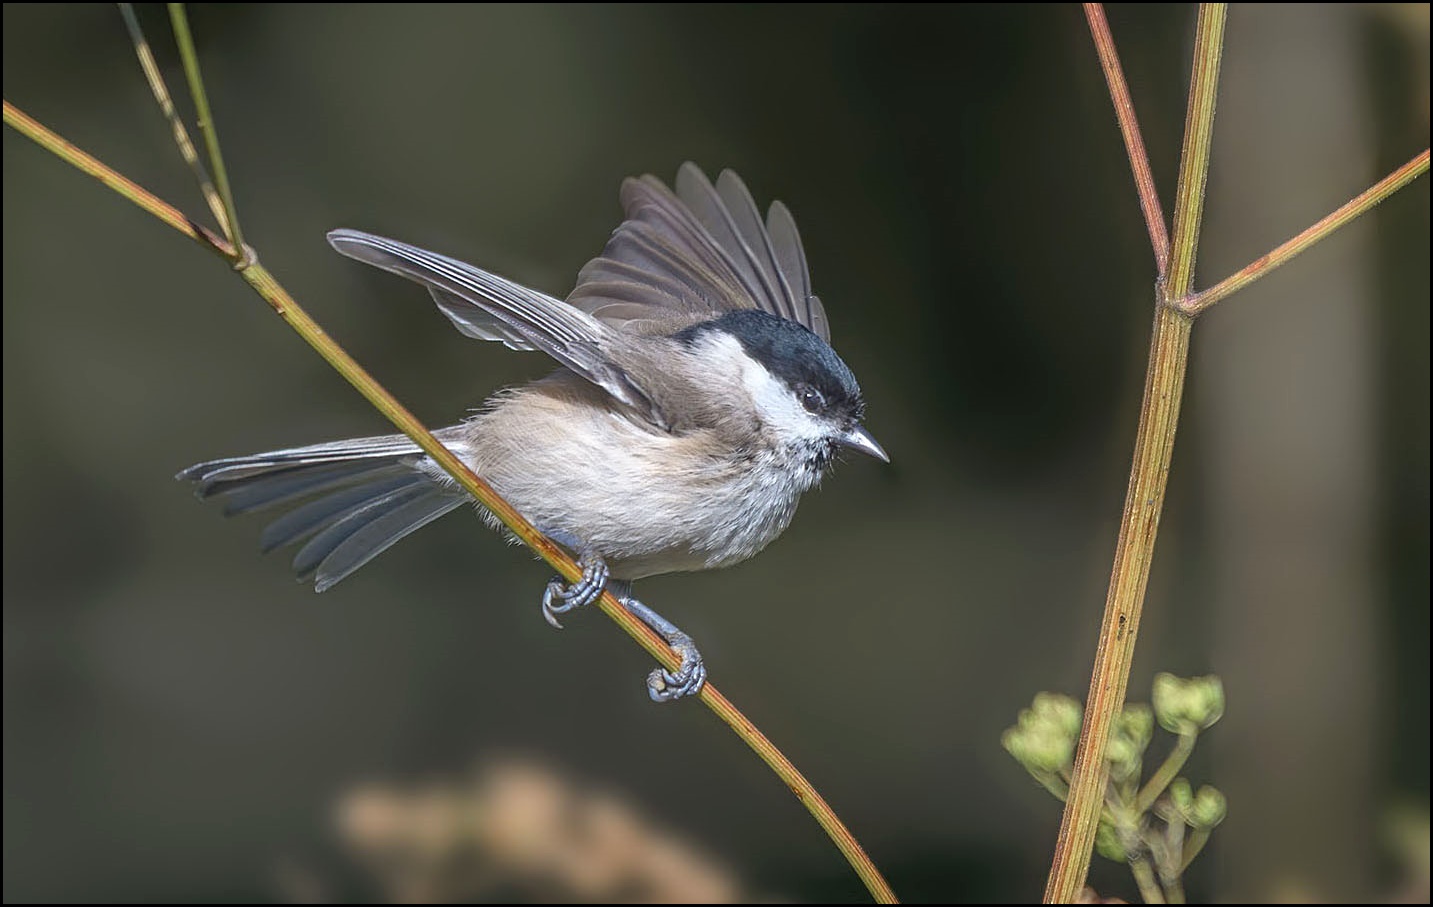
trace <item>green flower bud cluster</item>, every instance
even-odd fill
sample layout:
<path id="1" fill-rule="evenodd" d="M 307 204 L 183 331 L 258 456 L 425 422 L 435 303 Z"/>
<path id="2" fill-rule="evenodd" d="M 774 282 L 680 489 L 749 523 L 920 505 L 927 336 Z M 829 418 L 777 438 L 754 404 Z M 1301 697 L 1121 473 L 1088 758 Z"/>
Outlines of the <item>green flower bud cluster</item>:
<path id="1" fill-rule="evenodd" d="M 1173 781 L 1167 790 L 1170 805 L 1176 816 L 1196 830 L 1209 830 L 1221 823 L 1227 813 L 1227 801 L 1224 795 L 1216 788 L 1210 785 L 1203 785 L 1195 794 L 1189 781 L 1181 777 Z"/>
<path id="2" fill-rule="evenodd" d="M 1225 701 L 1222 681 L 1216 676 L 1183 678 L 1162 672 L 1153 680 L 1152 705 L 1130 704 L 1112 723 L 1106 749 L 1108 784 L 1095 842 L 1096 851 L 1108 859 L 1127 863 L 1147 900 L 1183 901 L 1181 876 L 1207 842 L 1211 831 L 1224 820 L 1228 808 L 1225 796 L 1208 784 L 1195 791 L 1188 780 L 1179 774 L 1193 750 L 1200 732 L 1214 725 L 1224 715 Z M 1001 737 L 1002 746 L 1054 796 L 1066 800 L 1082 719 L 1081 704 L 1067 696 L 1041 692 Z M 1176 736 L 1172 748 L 1148 778 L 1142 781 L 1145 756 L 1151 745 L 1156 723 Z"/>
<path id="3" fill-rule="evenodd" d="M 1155 715 L 1163 728 L 1175 733 L 1191 733 L 1209 728 L 1223 716 L 1225 702 L 1221 678 L 1214 675 L 1184 679 L 1168 673 L 1159 673 L 1154 680 L 1152 701 Z"/>
<path id="4" fill-rule="evenodd" d="M 1081 724 L 1082 709 L 1076 701 L 1067 696 L 1043 692 L 1035 697 L 1032 707 L 1021 711 L 1015 726 L 1006 730 L 1001 739 L 1003 747 L 1027 770 L 1038 775 L 1047 775 L 1071 768 Z"/>
<path id="5" fill-rule="evenodd" d="M 1149 706 L 1141 704 L 1127 706 L 1113 724 L 1106 752 L 1111 778 L 1117 782 L 1123 782 L 1139 775 L 1144 753 L 1152 739 L 1154 718 Z"/>

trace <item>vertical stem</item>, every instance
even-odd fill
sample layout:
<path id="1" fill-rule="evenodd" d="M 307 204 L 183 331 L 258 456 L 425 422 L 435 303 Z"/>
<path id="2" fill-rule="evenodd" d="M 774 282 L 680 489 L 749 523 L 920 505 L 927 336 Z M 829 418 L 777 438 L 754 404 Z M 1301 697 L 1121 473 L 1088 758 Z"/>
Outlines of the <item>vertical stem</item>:
<path id="1" fill-rule="evenodd" d="M 1111 727 L 1123 705 L 1154 549 L 1172 455 L 1184 383 L 1192 318 L 1173 307 L 1189 293 L 1196 257 L 1226 11 L 1224 3 L 1200 5 L 1180 175 L 1176 198 L 1168 275 L 1157 284 L 1158 299 L 1132 469 L 1070 789 L 1044 898 L 1046 902 L 1072 903 L 1084 887 L 1106 784 L 1105 753 Z"/>
<path id="2" fill-rule="evenodd" d="M 1129 865 L 1141 893 L 1142 900 L 1148 904 L 1164 904 L 1165 900 L 1160 887 L 1155 878 L 1155 874 L 1146 858 L 1142 854 L 1129 859 Z"/>
<path id="3" fill-rule="evenodd" d="M 1182 396 L 1192 318 L 1161 304 L 1156 311 L 1134 459 L 1080 739 L 1073 770 L 1070 797 L 1066 806 L 1045 899 L 1048 903 L 1071 903 L 1080 895 L 1088 868 L 1106 783 L 1105 751 L 1113 721 L 1122 709 L 1165 490 Z"/>
<path id="4" fill-rule="evenodd" d="M 1167 901 L 1172 904 L 1184 904 L 1186 901 L 1181 879 L 1184 868 L 1182 859 L 1186 825 L 1182 817 L 1170 817 L 1168 821 L 1164 849 L 1158 868 Z"/>
<path id="5" fill-rule="evenodd" d="M 1174 305 L 1191 292 L 1202 215 L 1210 152 L 1227 5 L 1208 3 L 1200 6 L 1194 51 L 1193 64 L 1173 222 L 1172 250 L 1164 301 Z"/>
<path id="6" fill-rule="evenodd" d="M 215 127 L 183 3 L 170 3 L 168 6 L 174 31 L 194 103 L 200 131 L 210 159 L 210 167 L 222 205 L 223 215 L 220 226 L 235 249 L 236 261 L 244 261 L 246 257 L 243 238 Z"/>

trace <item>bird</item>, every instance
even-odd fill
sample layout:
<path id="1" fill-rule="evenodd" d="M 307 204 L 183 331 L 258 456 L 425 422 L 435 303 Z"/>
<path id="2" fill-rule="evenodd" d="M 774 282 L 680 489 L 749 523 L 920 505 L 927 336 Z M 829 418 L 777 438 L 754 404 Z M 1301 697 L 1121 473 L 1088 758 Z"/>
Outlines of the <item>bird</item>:
<path id="1" fill-rule="evenodd" d="M 818 485 L 842 449 L 891 462 L 864 424 L 865 403 L 858 381 L 832 347 L 826 309 L 812 288 L 806 255 L 791 211 L 776 200 L 763 220 L 746 184 L 728 168 L 713 183 L 695 163 L 681 165 L 671 188 L 651 174 L 623 181 L 620 196 L 625 216 L 598 256 L 585 264 L 564 301 L 453 258 L 367 232 L 341 228 L 326 235 L 336 252 L 426 286 L 438 308 L 464 336 L 547 354 L 559 367 L 540 379 L 496 392 L 466 420 L 434 432 L 440 441 L 544 534 L 571 554 L 584 572 L 574 584 L 555 577 L 543 591 L 540 610 L 549 623 L 596 600 L 606 588 L 681 656 L 678 669 L 655 668 L 646 679 L 649 698 L 660 703 L 698 694 L 707 677 L 706 664 L 691 638 L 632 594 L 632 583 L 653 575 L 726 567 L 754 556 L 788 528 L 802 494 Z M 493 529 L 506 529 L 405 435 L 390 435 L 337 441 L 200 462 L 177 473 L 201 499 L 218 498 L 227 516 L 270 508 L 285 510 L 260 535 L 263 552 L 298 543 L 293 571 L 324 592 L 417 529 L 470 503 Z"/>

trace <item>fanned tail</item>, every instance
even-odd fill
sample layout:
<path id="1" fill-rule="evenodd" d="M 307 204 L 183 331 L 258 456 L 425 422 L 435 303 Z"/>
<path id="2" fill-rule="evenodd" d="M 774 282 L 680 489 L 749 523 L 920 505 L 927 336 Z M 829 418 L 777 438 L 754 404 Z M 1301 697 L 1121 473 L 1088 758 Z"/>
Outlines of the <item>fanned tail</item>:
<path id="1" fill-rule="evenodd" d="M 272 521 L 260 537 L 263 552 L 303 541 L 292 566 L 300 578 L 313 577 L 316 591 L 324 592 L 409 534 L 467 502 L 467 495 L 435 480 L 420 468 L 423 452 L 405 436 L 395 435 L 327 443 L 199 463 L 182 471 L 175 478 L 195 483 L 197 497 L 223 499 L 226 516 L 290 504 L 300 504 Z"/>

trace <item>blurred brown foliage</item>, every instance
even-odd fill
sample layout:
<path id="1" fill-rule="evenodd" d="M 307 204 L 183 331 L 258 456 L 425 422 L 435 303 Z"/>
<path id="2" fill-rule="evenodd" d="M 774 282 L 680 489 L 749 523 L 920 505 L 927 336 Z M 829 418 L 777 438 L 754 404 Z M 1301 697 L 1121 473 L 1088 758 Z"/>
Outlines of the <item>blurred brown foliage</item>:
<path id="1" fill-rule="evenodd" d="M 516 895 L 529 902 L 664 903 L 740 903 L 754 900 L 729 869 L 681 838 L 679 832 L 658 826 L 626 797 L 586 787 L 532 758 L 490 761 L 464 780 L 419 784 L 369 784 L 350 791 L 337 806 L 337 830 L 343 842 L 391 903 L 449 903 Z"/>

